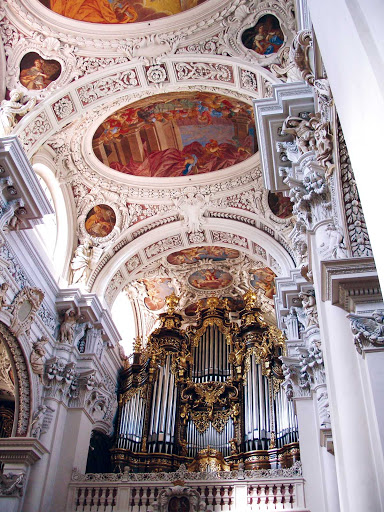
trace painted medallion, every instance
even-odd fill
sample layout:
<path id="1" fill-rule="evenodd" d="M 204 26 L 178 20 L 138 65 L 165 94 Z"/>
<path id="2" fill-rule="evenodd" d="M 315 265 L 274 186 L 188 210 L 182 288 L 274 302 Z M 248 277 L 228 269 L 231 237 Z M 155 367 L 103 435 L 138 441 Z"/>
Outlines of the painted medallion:
<path id="1" fill-rule="evenodd" d="M 263 267 L 265 268 L 255 269 L 250 271 L 251 276 L 250 283 L 252 287 L 256 289 L 260 288 L 264 291 L 267 298 L 272 299 L 276 293 L 275 280 L 276 275 L 269 267 Z"/>
<path id="2" fill-rule="evenodd" d="M 206 0 L 40 0 L 41 3 L 55 12 L 63 16 L 76 20 L 93 23 L 114 24 L 126 24 L 136 22 L 146 22 L 172 15 L 188 10 L 204 2 Z"/>
<path id="3" fill-rule="evenodd" d="M 144 302 L 147 308 L 153 311 L 161 309 L 166 305 L 165 298 L 170 295 L 174 292 L 174 290 L 170 283 L 171 283 L 171 279 L 167 278 L 154 278 L 149 280 L 145 279 L 142 280 L 146 288 L 147 293 L 147 297 L 145 297 Z"/>
<path id="4" fill-rule="evenodd" d="M 270 14 L 268 14 L 261 17 L 255 26 L 245 30 L 242 36 L 242 41 L 245 47 L 252 50 L 261 55 L 269 55 L 277 52 L 284 42 L 284 36 L 277 18 Z"/>
<path id="5" fill-rule="evenodd" d="M 227 168 L 245 160 L 255 153 L 256 145 L 252 108 L 247 104 L 225 96 L 208 93 L 182 92 L 147 98 L 119 110 L 105 120 L 96 131 L 93 138 L 93 149 L 98 159 L 106 165 L 115 170 L 130 175 L 146 177 L 178 177 L 196 175 Z"/>
<path id="6" fill-rule="evenodd" d="M 223 261 L 229 259 L 234 259 L 239 257 L 240 253 L 238 250 L 234 249 L 216 246 L 202 246 L 198 247 L 194 247 L 175 252 L 171 254 L 167 257 L 167 261 L 173 265 L 188 264 L 192 264 L 203 259 L 210 259 L 214 261 Z"/>
<path id="7" fill-rule="evenodd" d="M 289 197 L 284 196 L 282 192 L 272 193 L 274 192 L 269 192 L 268 197 L 268 203 L 270 208 L 274 214 L 276 216 L 283 219 L 290 217 L 292 215 L 293 205 Z"/>
<path id="8" fill-rule="evenodd" d="M 110 234 L 114 227 L 116 222 L 116 218 L 114 210 L 110 206 L 103 204 L 94 206 L 87 215 L 85 223 L 85 228 L 88 234 L 94 237 L 102 238 Z"/>
<path id="9" fill-rule="evenodd" d="M 194 288 L 201 290 L 216 290 L 224 288 L 228 286 L 232 283 L 232 276 L 227 272 L 222 271 L 218 269 L 211 268 L 209 269 L 200 270 L 195 272 L 189 276 L 188 281 Z"/>
<path id="10" fill-rule="evenodd" d="M 23 57 L 20 63 L 20 72 L 19 79 L 21 84 L 29 90 L 43 90 L 60 76 L 61 71 L 61 67 L 60 63 L 54 60 L 44 60 L 39 54 L 34 52 L 30 52 Z"/>

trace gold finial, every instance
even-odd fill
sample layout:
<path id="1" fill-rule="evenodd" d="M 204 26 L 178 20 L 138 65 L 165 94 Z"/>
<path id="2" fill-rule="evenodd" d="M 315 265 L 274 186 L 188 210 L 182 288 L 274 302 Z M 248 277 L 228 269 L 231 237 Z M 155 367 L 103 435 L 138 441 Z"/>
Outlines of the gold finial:
<path id="1" fill-rule="evenodd" d="M 258 308 L 259 306 L 258 293 L 250 289 L 243 295 L 243 299 L 245 303 L 246 309 L 250 310 L 251 309 Z"/>
<path id="2" fill-rule="evenodd" d="M 141 353 L 142 347 L 142 340 L 141 336 L 137 336 L 134 340 L 134 353 Z"/>
<path id="3" fill-rule="evenodd" d="M 173 291 L 173 293 L 165 298 L 166 303 L 168 308 L 168 312 L 173 313 L 175 310 L 178 304 L 179 304 L 180 299 Z"/>

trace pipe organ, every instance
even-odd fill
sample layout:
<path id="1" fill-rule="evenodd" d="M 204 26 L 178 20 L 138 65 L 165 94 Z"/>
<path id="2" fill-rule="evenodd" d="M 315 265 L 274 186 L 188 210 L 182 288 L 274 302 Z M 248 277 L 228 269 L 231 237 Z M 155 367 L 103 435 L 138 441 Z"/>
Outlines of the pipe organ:
<path id="1" fill-rule="evenodd" d="M 168 310 L 160 315 L 160 327 L 150 335 L 146 347 L 142 348 L 140 338 L 136 341 L 132 363 L 124 369 L 121 378 L 116 436 L 112 457 L 115 467 L 121 471 L 127 464 L 133 471 L 173 471 L 182 463 L 195 470 L 239 468 L 252 469 L 290 466 L 298 459 L 297 426 L 293 408 L 280 387 L 283 380 L 280 356 L 284 355 L 285 345 L 282 333 L 264 321 L 254 293 L 248 292 L 244 297 L 245 308 L 239 313 L 239 320 L 231 323 L 227 301 L 212 296 L 199 305 L 197 323 L 184 328 L 182 315 L 176 311 L 178 299 L 174 294 L 167 298 Z"/>

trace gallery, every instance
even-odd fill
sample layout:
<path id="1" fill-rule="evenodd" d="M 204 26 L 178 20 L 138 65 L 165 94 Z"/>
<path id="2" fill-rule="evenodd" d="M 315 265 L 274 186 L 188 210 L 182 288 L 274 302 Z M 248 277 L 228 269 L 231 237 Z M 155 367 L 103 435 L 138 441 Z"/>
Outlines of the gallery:
<path id="1" fill-rule="evenodd" d="M 384 4 L 372 0 L 6 0 L 0 6 L 0 511 L 4 512 L 285 512 L 378 512 L 384 510 L 384 308 L 380 284 L 384 279 L 381 207 L 384 184 L 381 156 L 384 103 Z"/>

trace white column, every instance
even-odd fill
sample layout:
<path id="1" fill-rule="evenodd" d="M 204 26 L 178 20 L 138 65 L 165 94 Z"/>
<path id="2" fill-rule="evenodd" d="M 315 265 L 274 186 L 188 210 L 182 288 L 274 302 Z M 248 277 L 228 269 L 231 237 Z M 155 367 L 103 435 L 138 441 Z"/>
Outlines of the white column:
<path id="1" fill-rule="evenodd" d="M 380 0 L 307 0 L 317 39 L 325 66 L 343 130 L 357 183 L 374 253 L 377 258 L 376 262 L 381 283 L 384 289 L 384 258 L 378 258 L 384 247 L 384 239 L 382 235 L 382 220 L 378 212 L 378 206 L 382 201 L 382 192 L 384 188 L 384 173 L 378 169 L 378 154 L 382 145 L 382 121 L 384 114 L 384 2 Z"/>
<path id="2" fill-rule="evenodd" d="M 305 479 L 305 489 L 306 507 L 312 512 L 325 512 L 330 511 L 335 512 L 338 510 L 328 506 L 329 493 L 326 486 L 325 475 L 323 467 L 322 452 L 323 448 L 320 446 L 319 431 L 316 419 L 317 415 L 315 405 L 311 397 L 297 398 L 295 400 L 297 419 L 299 425 L 300 447 L 300 457 L 303 468 L 303 475 Z"/>
<path id="3" fill-rule="evenodd" d="M 374 463 L 374 450 L 378 448 L 373 446 L 370 433 L 370 420 L 367 416 L 365 397 L 366 390 L 362 381 L 358 356 L 354 344 L 349 322 L 344 311 L 328 302 L 318 301 L 323 344 L 323 350 L 327 372 L 327 383 L 330 401 L 333 437 L 335 449 L 336 467 L 339 488 L 340 508 L 342 512 L 378 511 L 383 510 L 380 487 L 382 483 L 378 483 L 376 467 Z"/>

